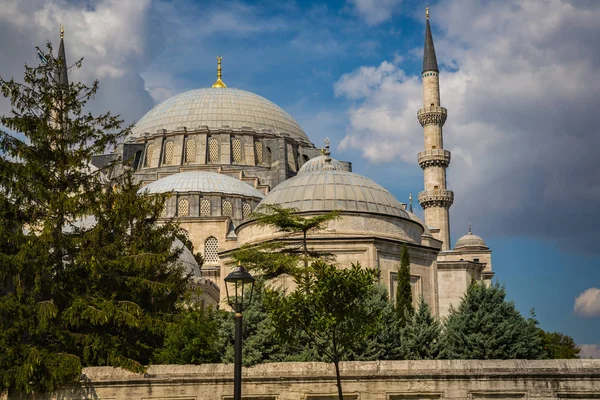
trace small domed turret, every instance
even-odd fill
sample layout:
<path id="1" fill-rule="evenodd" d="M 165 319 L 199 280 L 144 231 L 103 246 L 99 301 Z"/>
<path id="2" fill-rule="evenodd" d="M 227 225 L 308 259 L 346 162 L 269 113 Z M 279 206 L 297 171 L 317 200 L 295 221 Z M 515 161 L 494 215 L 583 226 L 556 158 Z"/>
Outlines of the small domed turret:
<path id="1" fill-rule="evenodd" d="M 471 230 L 471 226 L 469 224 L 469 230 L 467 234 L 458 239 L 454 247 L 455 250 L 462 249 L 488 249 L 488 247 L 484 240 L 480 236 L 473 234 Z"/>

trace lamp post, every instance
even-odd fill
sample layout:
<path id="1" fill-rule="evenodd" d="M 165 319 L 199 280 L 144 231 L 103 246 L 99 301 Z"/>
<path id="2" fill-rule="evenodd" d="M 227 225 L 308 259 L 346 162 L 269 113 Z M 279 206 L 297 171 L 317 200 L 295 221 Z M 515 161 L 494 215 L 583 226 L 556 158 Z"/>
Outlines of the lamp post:
<path id="1" fill-rule="evenodd" d="M 246 270 L 243 266 L 239 265 L 224 279 L 228 303 L 235 312 L 235 352 L 234 375 L 234 400 L 241 400 L 241 381 L 242 353 L 242 312 L 251 302 L 255 279 Z"/>

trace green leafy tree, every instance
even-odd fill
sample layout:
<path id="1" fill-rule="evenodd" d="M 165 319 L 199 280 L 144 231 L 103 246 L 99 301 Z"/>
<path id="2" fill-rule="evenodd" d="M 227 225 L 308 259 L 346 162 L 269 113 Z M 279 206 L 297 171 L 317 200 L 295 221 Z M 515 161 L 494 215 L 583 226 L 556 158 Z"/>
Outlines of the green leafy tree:
<path id="1" fill-rule="evenodd" d="M 579 358 L 579 354 L 581 350 L 575 343 L 572 337 L 563 334 L 558 332 L 547 332 L 538 327 L 538 331 L 541 337 L 543 350 L 544 350 L 544 358 L 549 359 L 574 359 Z"/>
<path id="2" fill-rule="evenodd" d="M 407 246 L 403 244 L 401 255 L 401 262 L 398 271 L 398 277 L 396 294 L 395 305 L 400 328 L 405 326 L 407 320 L 411 317 L 414 312 L 414 308 L 412 302 L 412 295 L 410 279 L 410 257 L 408 251 Z"/>
<path id="3" fill-rule="evenodd" d="M 446 321 L 445 328 L 441 341 L 441 358 L 454 359 L 539 359 L 543 357 L 542 342 L 536 326 L 537 322 L 533 316 L 528 319 L 524 318 L 516 309 L 513 303 L 505 300 L 506 293 L 504 288 L 497 283 L 488 287 L 482 283 L 473 283 L 467 290 L 457 309 L 452 309 Z"/>
<path id="4" fill-rule="evenodd" d="M 339 365 L 340 360 L 353 348 L 362 343 L 377 329 L 381 316 L 381 311 L 368 308 L 364 299 L 371 294 L 378 277 L 378 271 L 371 269 L 363 269 L 358 263 L 347 269 L 341 269 L 321 261 L 316 261 L 307 267 L 306 273 L 296 279 L 297 288 L 292 292 L 287 294 L 269 290 L 267 298 L 267 309 L 276 328 L 275 333 L 284 342 L 297 342 L 299 338 L 298 332 L 302 332 L 315 348 L 335 366 L 339 399 L 343 400 L 343 395 Z"/>
<path id="5" fill-rule="evenodd" d="M 108 113 L 96 117 L 84 109 L 99 87 L 96 81 L 89 87 L 81 83 L 68 83 L 65 57 L 54 58 L 48 44 L 47 62 L 36 67 L 25 67 L 24 83 L 0 78 L 1 92 L 12 102 L 11 114 L 0 118 L 0 122 L 6 129 L 0 132 L 0 346 L 0 392 L 32 394 L 53 390 L 65 383 L 77 380 L 83 365 L 113 365 L 141 372 L 157 346 L 161 345 L 164 329 L 177 311 L 176 305 L 187 289 L 187 280 L 175 263 L 179 254 L 170 248 L 177 226 L 169 223 L 158 226 L 156 222 L 165 198 L 139 194 L 130 174 L 111 180 L 101 179 L 101 172 L 89 166 L 92 156 L 112 147 L 127 134 L 128 128 L 121 128 L 122 120 Z"/>
<path id="6" fill-rule="evenodd" d="M 259 225 L 272 227 L 281 232 L 285 232 L 289 235 L 276 241 L 255 245 L 244 246 L 231 254 L 233 259 L 242 263 L 250 270 L 258 271 L 267 279 L 286 274 L 296 277 L 304 270 L 297 268 L 302 264 L 305 270 L 310 263 L 316 260 L 330 258 L 330 254 L 309 249 L 307 237 L 309 232 L 322 229 L 328 222 L 339 218 L 339 212 L 334 210 L 317 216 L 307 217 L 300 215 L 296 208 L 285 208 L 279 205 L 266 204 L 261 206 L 251 214 L 250 218 L 254 219 Z M 301 238 L 298 245 L 297 235 Z"/>
<path id="7" fill-rule="evenodd" d="M 211 308 L 205 308 L 192 306 L 180 313 L 177 321 L 169 326 L 166 330 L 164 342 L 164 346 L 157 351 L 154 356 L 153 361 L 159 364 L 190 364 L 217 363 L 221 361 L 221 356 L 218 345 L 219 341 L 218 331 L 219 325 L 219 312 Z"/>
<path id="8" fill-rule="evenodd" d="M 401 342 L 401 329 L 398 322 L 396 311 L 393 304 L 389 298 L 389 291 L 382 285 L 378 284 L 373 287 L 372 292 L 362 300 L 369 311 L 369 313 L 376 314 L 378 310 L 382 313 L 378 324 L 362 345 L 354 346 L 349 354 L 344 359 L 363 361 L 380 360 L 390 360 L 399 359 L 400 353 L 399 353 Z"/>
<path id="9" fill-rule="evenodd" d="M 439 321 L 433 316 L 429 307 L 421 295 L 417 310 L 407 322 L 401 333 L 401 347 L 400 351 L 402 359 L 415 360 L 428 360 L 438 358 L 440 350 L 440 339 L 442 327 Z"/>

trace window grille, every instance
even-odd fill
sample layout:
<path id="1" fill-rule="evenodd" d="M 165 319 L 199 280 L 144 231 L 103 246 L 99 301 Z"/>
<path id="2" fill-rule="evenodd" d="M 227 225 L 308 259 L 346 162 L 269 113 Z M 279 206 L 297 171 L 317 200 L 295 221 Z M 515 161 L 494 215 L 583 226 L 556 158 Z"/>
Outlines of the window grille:
<path id="1" fill-rule="evenodd" d="M 192 163 L 196 161 L 196 143 L 194 139 L 187 139 L 186 142 L 186 150 L 185 161 L 188 163 Z"/>
<path id="2" fill-rule="evenodd" d="M 218 250 L 218 241 L 215 237 L 211 237 L 207 238 L 205 242 L 204 249 L 204 258 L 205 262 L 210 263 L 219 263 Z"/>
<path id="3" fill-rule="evenodd" d="M 228 200 L 223 200 L 222 205 L 222 215 L 225 216 L 231 217 L 233 216 L 232 207 L 232 203 Z"/>
<path id="4" fill-rule="evenodd" d="M 200 200 L 200 215 L 201 217 L 210 216 L 211 214 L 211 205 L 209 200 L 204 198 Z"/>
<path id="5" fill-rule="evenodd" d="M 240 139 L 234 138 L 232 141 L 232 149 L 233 159 L 234 163 L 238 163 L 238 164 L 242 162 L 242 144 Z"/>
<path id="6" fill-rule="evenodd" d="M 254 142 L 255 152 L 255 165 L 259 165 L 263 164 L 263 147 L 261 142 L 260 141 L 256 141 Z"/>
<path id="7" fill-rule="evenodd" d="M 150 167 L 151 166 L 154 149 L 154 145 L 153 144 L 149 144 L 147 147 L 146 154 L 146 158 L 145 163 L 146 167 Z"/>
<path id="8" fill-rule="evenodd" d="M 174 145 L 173 141 L 167 141 L 165 145 L 164 165 L 165 164 L 172 164 L 173 161 Z"/>
<path id="9" fill-rule="evenodd" d="M 218 163 L 219 161 L 219 144 L 217 139 L 215 138 L 210 138 L 209 145 L 209 161 L 212 163 Z"/>
<path id="10" fill-rule="evenodd" d="M 180 228 L 179 231 L 180 234 L 184 236 L 187 240 L 190 240 L 190 236 L 188 231 L 186 229 Z"/>
<path id="11" fill-rule="evenodd" d="M 252 210 L 251 209 L 251 205 L 248 203 L 244 202 L 242 207 L 243 217 L 245 220 L 249 216 Z"/>
<path id="12" fill-rule="evenodd" d="M 160 214 L 160 217 L 165 218 L 167 215 L 167 209 L 166 204 L 165 204 Z"/>
<path id="13" fill-rule="evenodd" d="M 189 216 L 189 200 L 184 198 L 179 200 L 178 209 L 178 215 L 181 216 Z"/>

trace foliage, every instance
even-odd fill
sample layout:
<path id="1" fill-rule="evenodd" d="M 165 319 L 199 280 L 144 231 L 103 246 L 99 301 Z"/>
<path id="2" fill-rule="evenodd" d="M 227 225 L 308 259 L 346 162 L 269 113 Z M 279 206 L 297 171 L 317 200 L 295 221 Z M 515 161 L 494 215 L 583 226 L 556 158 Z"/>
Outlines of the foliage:
<path id="1" fill-rule="evenodd" d="M 440 339 L 442 327 L 438 319 L 433 316 L 429 307 L 421 295 L 417 310 L 407 322 L 401 333 L 401 346 L 400 353 L 402 359 L 413 360 L 428 360 L 438 358 L 440 350 Z"/>
<path id="2" fill-rule="evenodd" d="M 214 363 L 220 362 L 221 355 L 218 350 L 218 339 L 219 315 L 217 311 L 212 308 L 193 307 L 183 310 L 179 315 L 178 320 L 167 328 L 164 341 L 164 346 L 156 352 L 153 361 L 162 364 L 191 364 Z"/>
<path id="3" fill-rule="evenodd" d="M 381 310 L 369 309 L 364 301 L 371 293 L 378 277 L 378 271 L 371 269 L 363 269 L 359 264 L 355 264 L 349 269 L 341 269 L 321 261 L 316 261 L 307 268 L 306 273 L 296 279 L 297 288 L 293 292 L 286 294 L 269 290 L 266 300 L 267 309 L 276 328 L 275 333 L 281 341 L 293 343 L 298 341 L 298 332 L 302 332 L 317 350 L 322 355 L 335 364 L 339 397 L 343 400 L 339 366 L 339 362 L 348 351 L 362 343 L 376 330 L 381 318 Z"/>
<path id="4" fill-rule="evenodd" d="M 323 229 L 326 223 L 339 218 L 339 211 L 333 211 L 312 217 L 305 217 L 300 215 L 298 210 L 294 208 L 285 208 L 280 205 L 265 204 L 261 206 L 251 214 L 250 218 L 255 220 L 259 225 L 273 227 L 279 231 L 288 233 L 292 237 L 297 234 L 301 236 L 301 243 L 297 246 L 297 240 L 281 240 L 256 245 L 244 246 L 232 253 L 232 258 L 244 264 L 248 270 L 257 271 L 266 278 L 273 278 L 285 274 L 295 277 L 299 276 L 303 270 L 298 265 L 303 265 L 305 269 L 311 262 L 321 259 L 330 259 L 330 254 L 308 249 L 307 236 L 310 231 Z"/>
<path id="5" fill-rule="evenodd" d="M 400 267 L 398 270 L 398 277 L 396 294 L 395 305 L 398 321 L 401 328 L 405 326 L 407 320 L 411 317 L 414 312 L 414 309 L 412 303 L 412 295 L 410 279 L 411 278 L 410 271 L 410 257 L 408 251 L 407 246 L 403 244 L 401 255 L 401 260 Z"/>
<path id="6" fill-rule="evenodd" d="M 383 285 L 377 284 L 373 288 L 369 296 L 364 298 L 365 306 L 372 313 L 381 312 L 381 317 L 377 326 L 368 336 L 365 342 L 354 346 L 348 356 L 342 359 L 346 359 L 362 361 L 379 360 L 392 360 L 399 359 L 399 353 L 401 342 L 401 329 L 398 323 L 397 316 L 393 303 L 389 300 L 389 292 Z"/>
<path id="7" fill-rule="evenodd" d="M 12 113 L 0 119 L 6 130 L 0 133 L 0 346 L 0 392 L 33 394 L 53 390 L 65 383 L 78 379 L 83 365 L 113 365 L 141 372 L 156 348 L 162 345 L 164 329 L 177 311 L 177 305 L 187 288 L 187 278 L 182 276 L 183 269 L 175 265 L 178 253 L 171 250 L 172 239 L 178 229 L 173 223 L 155 225 L 165 198 L 141 194 L 130 173 L 114 179 L 102 178 L 102 172 L 90 167 L 91 156 L 113 146 L 129 132 L 121 127 L 122 121 L 109 113 L 95 117 L 84 109 L 99 87 L 96 81 L 89 87 L 81 83 L 59 84 L 56 79 L 66 66 L 51 56 L 52 48 L 48 45 L 47 63 L 34 68 L 26 67 L 24 84 L 0 79 L 1 92 L 11 100 Z"/>
<path id="8" fill-rule="evenodd" d="M 550 359 L 574 359 L 579 358 L 579 354 L 581 350 L 575 343 L 572 337 L 563 334 L 558 332 L 547 332 L 538 327 L 538 331 L 541 337 L 544 354 L 543 358 Z"/>
<path id="9" fill-rule="evenodd" d="M 448 359 L 538 359 L 543 357 L 540 337 L 536 327 L 537 321 L 532 317 L 525 319 L 516 309 L 513 303 L 505 301 L 506 290 L 497 283 L 488 287 L 483 283 L 474 283 L 467 290 L 457 309 L 452 309 L 446 321 L 445 328 L 441 341 L 441 357 Z"/>

